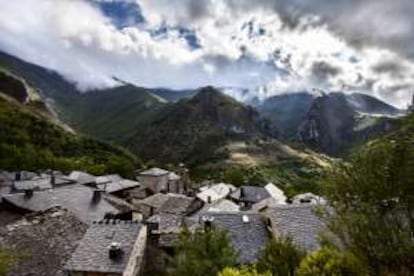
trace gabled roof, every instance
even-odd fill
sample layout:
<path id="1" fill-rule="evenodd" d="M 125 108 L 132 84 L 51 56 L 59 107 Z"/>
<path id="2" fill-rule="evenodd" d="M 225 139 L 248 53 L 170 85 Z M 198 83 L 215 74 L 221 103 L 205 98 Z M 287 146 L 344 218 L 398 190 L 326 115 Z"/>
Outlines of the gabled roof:
<path id="1" fill-rule="evenodd" d="M 161 176 L 171 173 L 168 171 L 163 169 L 157 168 L 150 168 L 152 169 L 146 170 L 140 173 L 140 175 L 145 176 Z"/>
<path id="2" fill-rule="evenodd" d="M 60 208 L 53 208 L 44 212 L 27 215 L 22 219 L 8 225 L 0 228 L 0 248 L 12 248 L 16 253 L 23 252 L 22 258 L 17 258 L 17 263 L 11 267 L 11 269 L 7 275 L 65 275 L 63 268 L 64 265 L 76 248 L 77 243 L 85 233 L 88 226 L 81 221 L 68 211 Z"/>
<path id="3" fill-rule="evenodd" d="M 56 206 L 61 206 L 66 209 L 67 209 L 82 221 L 85 222 L 91 222 L 95 220 L 100 220 L 104 218 L 105 214 L 109 213 L 116 214 L 120 212 L 102 197 L 100 201 L 92 202 L 94 189 L 81 185 L 72 185 L 56 189 L 52 189 L 44 191 L 35 191 L 31 197 L 27 197 L 24 193 L 11 194 L 3 196 L 3 201 L 8 204 L 24 210 L 35 212 L 39 211 L 43 211 Z"/>
<path id="4" fill-rule="evenodd" d="M 167 193 L 169 194 L 164 194 L 160 193 L 153 195 L 144 199 L 139 202 L 145 205 L 150 206 L 156 209 L 158 213 L 182 214 L 187 212 L 190 205 L 194 202 L 195 198 L 184 196 L 186 195 Z"/>
<path id="5" fill-rule="evenodd" d="M 113 182 L 109 182 L 100 184 L 97 185 L 98 188 L 103 190 L 108 193 L 112 193 L 117 192 L 124 190 L 135 188 L 140 186 L 140 184 L 139 182 L 126 179 L 124 179 L 117 181 Z"/>
<path id="6" fill-rule="evenodd" d="M 279 203 L 277 204 L 286 204 L 286 200 L 287 198 L 282 190 L 272 183 L 269 183 L 264 187 L 266 190 L 275 201 Z"/>
<path id="7" fill-rule="evenodd" d="M 125 269 L 127 265 L 133 248 L 139 233 L 142 227 L 140 223 L 129 221 L 118 221 L 106 220 L 91 225 L 82 239 L 79 243 L 78 246 L 65 266 L 65 270 L 71 271 L 111 273 L 122 273 Z M 108 246 L 114 242 L 119 243 L 121 249 L 121 253 L 119 257 L 114 259 L 109 258 Z"/>
<path id="8" fill-rule="evenodd" d="M 318 235 L 324 228 L 325 224 L 315 213 L 315 205 L 305 204 L 300 205 L 281 205 L 274 207 L 268 209 L 267 213 L 272 222 L 272 225 L 277 231 L 276 235 L 287 236 L 291 237 L 296 244 L 306 250 L 313 251 L 319 248 Z"/>
<path id="9" fill-rule="evenodd" d="M 252 205 L 252 210 L 254 211 L 261 212 L 268 209 L 267 208 L 275 207 L 281 204 L 276 199 L 272 197 L 268 197 Z"/>
<path id="10" fill-rule="evenodd" d="M 180 180 L 181 178 L 180 176 L 173 172 L 170 172 L 168 178 L 168 180 L 173 181 Z"/>
<path id="11" fill-rule="evenodd" d="M 147 220 L 148 223 L 157 224 L 158 228 L 159 229 L 151 231 L 152 234 L 159 234 L 158 239 L 158 246 L 165 247 L 172 247 L 177 245 L 183 224 L 183 216 L 174 214 L 156 214 Z"/>
<path id="12" fill-rule="evenodd" d="M 187 212 L 192 204 L 194 202 L 195 198 L 184 196 L 186 195 L 176 194 L 167 194 L 168 198 L 167 199 L 158 210 L 159 213 L 180 214 L 188 213 Z"/>
<path id="13" fill-rule="evenodd" d="M 79 184 L 86 184 L 95 183 L 95 176 L 92 175 L 88 173 L 80 171 L 72 171 L 68 177 L 68 179 L 75 181 Z"/>
<path id="14" fill-rule="evenodd" d="M 236 190 L 236 188 L 232 185 L 227 184 L 223 183 L 219 183 L 214 185 L 201 187 L 200 189 L 201 193 L 200 191 L 196 196 L 200 199 L 205 202 L 208 202 L 209 196 L 211 201 L 214 201 L 222 199 L 228 196 L 231 192 Z"/>
<path id="15" fill-rule="evenodd" d="M 166 194 L 158 193 L 141 200 L 139 203 L 142 204 L 158 209 L 159 208 L 168 200 L 168 196 Z"/>
<path id="16" fill-rule="evenodd" d="M 74 183 L 74 181 L 69 179 L 65 176 L 59 175 L 54 176 L 55 180 L 54 179 L 54 184 L 55 186 L 52 185 L 52 178 L 50 175 L 46 175 L 43 177 L 35 177 L 29 180 L 15 181 L 13 183 L 13 188 L 16 190 L 21 191 L 29 189 L 36 190 L 42 190 L 51 189 L 56 186 L 60 186 Z"/>
<path id="17" fill-rule="evenodd" d="M 255 203 L 260 201 L 271 196 L 267 190 L 263 187 L 253 186 L 241 186 L 241 187 L 231 194 L 231 197 L 238 201 Z"/>
<path id="18" fill-rule="evenodd" d="M 109 174 L 111 175 L 107 175 L 99 176 L 95 177 L 95 182 L 97 185 L 112 182 L 117 182 L 122 180 L 123 178 L 117 174 Z"/>
<path id="19" fill-rule="evenodd" d="M 147 222 L 151 223 L 155 223 L 158 224 L 158 228 L 157 232 L 165 234 L 170 233 L 179 233 L 181 232 L 181 228 L 183 221 L 183 217 L 182 215 L 172 214 L 160 213 L 162 214 L 158 214 L 154 215 L 147 219 Z"/>
<path id="20" fill-rule="evenodd" d="M 221 199 L 210 203 L 206 203 L 199 212 L 203 213 L 206 212 L 236 212 L 240 210 L 240 206 L 235 203 L 229 200 L 225 199 Z"/>
<path id="21" fill-rule="evenodd" d="M 311 203 L 312 204 L 325 204 L 326 202 L 327 201 L 323 198 L 319 196 L 312 193 L 302 193 L 304 194 L 299 194 L 293 197 L 292 199 L 292 203 L 295 204 Z"/>
<path id="22" fill-rule="evenodd" d="M 258 259 L 260 252 L 265 246 L 270 236 L 263 217 L 259 213 L 241 212 L 218 213 L 212 212 L 208 212 L 197 215 L 199 227 L 203 227 L 202 217 L 207 216 L 213 218 L 212 224 L 215 226 L 228 232 L 231 243 L 238 253 L 238 260 L 240 264 L 252 263 Z"/>
<path id="23" fill-rule="evenodd" d="M 50 189 L 52 188 L 51 179 L 49 178 L 34 178 L 36 179 L 18 181 L 14 181 L 13 184 L 13 188 L 21 191 L 30 189 L 35 190 L 41 190 Z"/>

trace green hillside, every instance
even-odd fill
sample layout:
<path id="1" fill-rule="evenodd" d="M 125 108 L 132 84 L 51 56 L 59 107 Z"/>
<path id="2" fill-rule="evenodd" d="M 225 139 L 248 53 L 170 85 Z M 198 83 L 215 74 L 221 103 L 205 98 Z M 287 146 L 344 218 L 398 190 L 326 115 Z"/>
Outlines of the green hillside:
<path id="1" fill-rule="evenodd" d="M 8 170 L 43 170 L 48 168 L 66 171 L 77 169 L 84 170 L 97 174 L 116 172 L 126 176 L 132 174 L 136 164 L 136 159 L 131 154 L 120 148 L 88 138 L 71 133 L 65 130 L 61 127 L 51 122 L 44 116 L 40 113 L 35 112 L 30 108 L 12 100 L 3 94 L 0 94 L 0 168 Z"/>
<path id="2" fill-rule="evenodd" d="M 42 98 L 48 100 L 61 121 L 63 121 L 75 130 L 84 134 L 104 140 L 122 142 L 135 133 L 147 119 L 150 116 L 166 103 L 160 96 L 152 94 L 150 90 L 127 84 L 118 87 L 96 91 L 89 91 L 86 93 L 82 93 L 77 89 L 75 85 L 69 82 L 56 73 L 36 65 L 30 64 L 4 53 L 0 53 L 0 66 L 20 77 L 40 92 Z"/>
<path id="3" fill-rule="evenodd" d="M 163 101 L 156 96 L 152 95 L 149 90 L 129 85 L 104 90 L 94 91 L 78 95 L 74 100 L 70 107 L 66 108 L 66 113 L 71 115 L 69 124 L 78 131 L 103 140 L 114 141 L 121 143 L 137 131 L 160 107 L 164 105 Z"/>

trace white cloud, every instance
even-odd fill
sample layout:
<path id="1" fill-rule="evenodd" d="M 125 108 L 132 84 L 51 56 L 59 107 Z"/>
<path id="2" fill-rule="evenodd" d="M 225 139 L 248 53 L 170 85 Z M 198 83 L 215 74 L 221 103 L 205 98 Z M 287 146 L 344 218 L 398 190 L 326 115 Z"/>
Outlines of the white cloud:
<path id="1" fill-rule="evenodd" d="M 255 91 L 263 96 L 292 91 L 309 90 L 315 87 L 331 90 L 361 91 L 373 94 L 402 107 L 411 97 L 411 90 L 414 85 L 414 65 L 404 47 L 390 47 L 392 38 L 404 36 L 411 29 L 405 17 L 397 18 L 398 10 L 394 7 L 387 18 L 380 22 L 384 31 L 355 48 L 352 39 L 372 29 L 372 23 L 361 24 L 370 8 L 377 12 L 372 21 L 377 23 L 384 8 L 390 6 L 381 0 L 364 2 L 353 0 L 354 6 L 352 13 L 348 5 L 334 5 L 324 0 L 303 1 L 294 0 L 291 6 L 278 4 L 278 1 L 264 0 L 255 1 L 239 0 L 138 0 L 146 22 L 137 26 L 131 26 L 120 29 L 94 5 L 84 0 L 22 0 L 18 1 L 3 1 L 0 5 L 0 49 L 37 64 L 56 70 L 83 89 L 116 85 L 113 76 L 143 86 L 152 87 L 193 88 L 209 84 L 220 86 L 230 86 L 251 88 L 266 87 Z M 201 48 L 192 49 L 176 27 L 185 27 L 195 32 Z M 343 12 L 334 20 L 325 15 L 338 8 L 342 7 Z M 157 37 L 150 34 L 162 26 L 167 27 L 167 33 Z M 352 19 L 346 28 L 342 26 L 346 18 Z M 396 71 L 399 67 L 392 64 L 398 64 L 405 69 Z M 118 0 L 93 0 L 98 1 L 122 1 Z M 314 2 L 313 6 L 305 3 Z"/>

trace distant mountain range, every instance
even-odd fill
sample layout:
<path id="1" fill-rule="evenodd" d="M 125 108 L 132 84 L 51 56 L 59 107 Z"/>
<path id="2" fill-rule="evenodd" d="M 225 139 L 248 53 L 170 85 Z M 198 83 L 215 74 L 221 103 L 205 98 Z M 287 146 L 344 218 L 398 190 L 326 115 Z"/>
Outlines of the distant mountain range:
<path id="1" fill-rule="evenodd" d="M 103 140 L 112 141 L 128 146 L 136 153 L 143 155 L 145 159 L 156 160 L 167 158 L 167 160 L 192 159 L 191 152 L 197 148 L 213 152 L 208 148 L 203 148 L 207 140 L 220 140 L 222 145 L 229 137 L 247 137 L 274 138 L 276 131 L 280 140 L 298 141 L 317 151 L 337 156 L 346 152 L 355 144 L 393 129 L 395 119 L 388 117 L 398 115 L 401 111 L 371 96 L 356 93 L 352 94 L 333 93 L 317 96 L 306 91 L 273 96 L 261 101 L 251 98 L 247 90 L 226 88 L 221 91 L 241 99 L 246 95 L 248 103 L 241 103 L 224 95 L 212 87 L 199 90 L 186 90 L 178 91 L 166 89 L 147 89 L 126 83 L 118 87 L 81 93 L 75 86 L 54 72 L 25 62 L 6 54 L 0 54 L 0 66 L 22 77 L 36 89 L 52 113 L 57 115 L 58 119 L 77 131 Z"/>
<path id="2" fill-rule="evenodd" d="M 307 146 L 313 149 L 330 155 L 339 156 L 345 154 L 349 149 L 358 144 L 377 136 L 388 132 L 397 127 L 399 120 L 395 117 L 404 114 L 403 111 L 383 102 L 376 98 L 368 95 L 359 93 L 347 94 L 336 92 L 319 95 L 317 96 L 307 92 L 299 92 L 274 96 L 265 100 L 257 106 L 262 115 L 270 119 L 274 124 L 278 126 L 285 139 L 302 142 Z"/>
<path id="3" fill-rule="evenodd" d="M 204 87 L 193 96 L 169 105 L 153 116 L 144 129 L 139 129 L 134 137 L 130 139 L 129 147 L 135 152 L 147 159 L 163 160 L 173 162 L 184 161 L 192 163 L 200 163 L 204 159 L 211 158 L 216 149 L 230 141 L 252 141 L 256 139 L 269 139 L 277 137 L 277 129 L 267 120 L 263 119 L 253 107 L 246 106 L 212 87 Z"/>

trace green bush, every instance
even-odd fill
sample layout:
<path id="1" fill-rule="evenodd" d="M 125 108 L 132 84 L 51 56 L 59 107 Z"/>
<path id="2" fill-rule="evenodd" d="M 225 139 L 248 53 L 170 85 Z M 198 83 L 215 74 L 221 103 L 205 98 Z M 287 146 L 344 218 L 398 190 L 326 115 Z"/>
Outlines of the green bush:
<path id="1" fill-rule="evenodd" d="M 362 276 L 367 275 L 367 271 L 365 267 L 356 257 L 351 254 L 347 252 L 340 252 L 326 247 L 319 250 L 309 254 L 302 260 L 296 274 L 298 276 L 312 276 L 316 275 L 323 276 L 340 276 L 345 275 Z"/>
<path id="2" fill-rule="evenodd" d="M 294 243 L 291 238 L 274 238 L 269 241 L 264 249 L 261 253 L 256 265 L 258 272 L 264 273 L 268 271 L 274 276 L 291 276 L 295 275 L 295 270 L 299 265 L 305 254 L 303 251 L 298 248 Z"/>
<path id="3" fill-rule="evenodd" d="M 221 230 L 213 229 L 206 231 L 198 230 L 194 233 L 191 233 L 185 228 L 181 234 L 179 245 L 176 247 L 177 251 L 171 262 L 173 269 L 171 275 L 175 275 L 179 276 L 183 275 L 202 276 L 216 276 L 220 271 L 226 267 L 233 267 L 236 263 L 236 253 L 234 249 L 231 245 L 226 232 Z"/>

